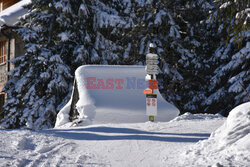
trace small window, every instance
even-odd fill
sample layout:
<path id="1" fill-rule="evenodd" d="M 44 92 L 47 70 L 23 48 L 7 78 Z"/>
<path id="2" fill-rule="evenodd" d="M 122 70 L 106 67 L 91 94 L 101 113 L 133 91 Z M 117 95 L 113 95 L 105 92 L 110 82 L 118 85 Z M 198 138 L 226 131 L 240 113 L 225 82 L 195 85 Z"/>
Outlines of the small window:
<path id="1" fill-rule="evenodd" d="M 0 43 L 0 64 L 3 63 L 5 63 L 6 51 L 6 41 L 5 40 L 1 40 Z"/>

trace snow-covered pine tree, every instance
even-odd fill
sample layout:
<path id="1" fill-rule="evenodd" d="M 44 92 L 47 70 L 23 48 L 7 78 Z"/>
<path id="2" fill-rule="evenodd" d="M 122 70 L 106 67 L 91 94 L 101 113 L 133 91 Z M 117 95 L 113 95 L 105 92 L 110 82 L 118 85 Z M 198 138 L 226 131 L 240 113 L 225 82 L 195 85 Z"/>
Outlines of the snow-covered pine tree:
<path id="1" fill-rule="evenodd" d="M 245 31 L 249 30 L 250 21 L 249 16 L 249 12 L 250 14 L 249 8 L 250 4 L 248 0 L 215 0 L 216 6 L 217 4 L 216 18 L 220 25 L 226 27 L 226 31 L 228 34 L 226 42 L 228 43 L 233 37 L 234 42 L 235 42 L 239 45 L 241 44 L 241 42 L 245 36 L 243 32 L 241 31 Z M 243 46 L 239 46 L 240 47 L 242 47 Z"/>
<path id="2" fill-rule="evenodd" d="M 249 27 L 249 21 L 247 16 L 249 7 L 249 3 L 245 1 L 219 0 L 221 1 L 217 1 L 218 6 L 216 11 L 211 15 L 212 20 L 210 24 L 212 25 L 217 25 L 217 30 L 215 36 L 219 36 L 221 40 L 217 45 L 217 48 L 215 52 L 211 57 L 209 62 L 214 70 L 213 76 L 212 76 L 209 89 L 209 97 L 204 103 L 208 112 L 220 112 L 225 115 L 234 107 L 244 102 L 249 101 L 250 83 L 250 70 L 249 72 L 250 64 L 250 42 L 249 44 L 250 36 L 250 31 L 245 27 Z"/>
<path id="3" fill-rule="evenodd" d="M 188 1 L 179 1 L 177 10 L 177 17 L 175 18 L 178 25 L 180 25 L 180 30 L 183 41 L 181 43 L 184 48 L 191 53 L 186 53 L 185 52 L 186 56 L 181 56 L 178 62 L 179 70 L 183 77 L 179 90 L 179 94 L 182 98 L 179 105 L 183 112 L 188 112 L 195 113 L 204 112 L 204 108 L 201 104 L 206 98 L 206 93 L 208 89 L 208 82 L 211 75 L 211 71 L 210 67 L 207 62 L 208 57 L 212 52 L 214 47 L 213 43 L 217 40 L 213 37 L 212 39 L 206 24 L 206 20 L 209 14 L 209 11 L 213 9 L 212 4 L 210 0 L 197 0 L 199 1 L 190 0 Z"/>
<path id="4" fill-rule="evenodd" d="M 201 52 L 207 48 L 200 44 L 207 39 L 203 37 L 203 32 L 196 30 L 201 26 L 200 21 L 204 20 L 211 6 L 206 0 L 194 1 L 183 1 L 141 0 L 132 1 L 128 0 L 120 1 L 115 0 L 111 1 L 103 1 L 104 7 L 110 11 L 106 13 L 112 13 L 112 17 L 113 21 L 107 20 L 101 22 L 103 26 L 99 30 L 103 35 L 108 30 L 107 34 L 113 37 L 106 37 L 120 44 L 125 51 L 124 56 L 124 62 L 127 64 L 145 64 L 145 56 L 148 51 L 149 43 L 154 43 L 157 48 L 157 53 L 160 57 L 160 64 L 161 72 L 159 80 L 162 85 L 160 85 L 161 92 L 164 94 L 167 100 L 172 102 L 179 107 L 182 112 L 187 111 L 192 111 L 197 110 L 200 106 L 200 102 L 204 99 L 205 83 L 207 78 L 203 68 L 203 57 L 206 54 L 196 54 L 197 50 Z"/>
<path id="5" fill-rule="evenodd" d="M 5 90 L 8 94 L 7 102 L 5 105 L 5 117 L 1 120 L 1 124 L 8 128 L 16 128 L 25 126 L 32 129 L 45 128 L 49 128 L 54 126 L 56 115 L 60 108 L 65 102 L 72 87 L 72 74 L 75 68 L 80 64 L 89 63 L 91 55 L 89 54 L 94 52 L 91 48 L 91 36 L 88 30 L 92 31 L 88 27 L 89 11 L 84 1 L 68 0 L 49 1 L 33 0 L 31 4 L 27 6 L 29 13 L 20 22 L 17 31 L 23 38 L 26 45 L 26 54 L 13 60 L 15 67 L 9 74 L 10 78 L 5 87 Z"/>
<path id="6" fill-rule="evenodd" d="M 19 23 L 20 28 L 16 30 L 22 37 L 26 45 L 26 54 L 17 58 L 12 61 L 15 67 L 9 74 L 11 79 L 6 83 L 5 90 L 8 95 L 7 102 L 5 105 L 6 115 L 2 121 L 2 125 L 8 128 L 16 128 L 25 126 L 32 129 L 43 128 L 49 128 L 53 126 L 57 112 L 56 108 L 61 102 L 61 98 L 66 96 L 70 87 L 70 82 L 72 78 L 69 67 L 65 64 L 61 56 L 58 52 L 58 48 L 54 39 L 58 37 L 54 34 L 55 22 L 55 9 L 53 5 L 51 5 L 50 1 L 44 1 L 34 0 L 28 7 L 29 11 L 28 15 Z"/>
<path id="7" fill-rule="evenodd" d="M 211 70 L 220 71 L 220 64 L 208 64 L 207 57 L 215 47 L 213 40 L 225 37 L 224 32 L 225 27 L 220 26 L 221 33 L 212 34 L 212 29 L 208 30 L 204 21 L 208 12 L 212 7 L 209 0 L 189 1 L 182 0 L 178 1 L 172 0 L 168 1 L 160 0 L 97 0 L 93 1 L 61 0 L 48 1 L 34 0 L 32 4 L 28 6 L 30 12 L 21 22 L 18 31 L 26 43 L 27 54 L 12 61 L 17 67 L 9 74 L 11 78 L 6 85 L 5 89 L 9 95 L 5 108 L 5 118 L 0 122 L 7 127 L 19 127 L 26 126 L 30 128 L 37 128 L 52 127 L 56 118 L 56 114 L 70 91 L 74 70 L 81 64 L 145 64 L 145 56 L 148 51 L 149 43 L 154 43 L 157 47 L 157 53 L 160 57 L 160 64 L 161 72 L 159 76 L 161 91 L 167 100 L 178 106 L 182 113 L 186 111 L 192 112 L 201 110 L 201 100 L 205 101 L 204 106 L 210 102 L 205 100 L 205 95 L 211 95 L 207 92 L 207 83 L 209 79 Z M 228 70 L 230 61 L 224 59 L 220 56 L 213 56 L 210 61 L 224 64 Z M 241 84 L 250 84 L 247 70 L 245 74 L 235 72 L 235 78 L 245 78 Z M 245 42 L 241 50 L 246 55 L 244 60 L 249 60 L 248 43 Z M 220 86 L 211 84 L 210 91 L 215 92 L 226 81 L 222 78 L 223 82 L 217 82 Z M 226 52 L 236 53 L 235 50 L 226 49 L 222 44 L 221 49 Z M 247 69 L 249 64 L 241 62 L 242 68 Z M 234 56 L 234 60 L 239 62 L 239 56 Z M 217 29 L 217 25 L 207 24 Z M 246 35 L 243 41 L 247 41 L 249 37 Z M 232 87 L 230 90 L 239 90 Z M 224 75 L 227 79 L 229 74 Z M 231 76 L 230 81 L 234 80 Z M 249 90 L 249 86 L 245 88 Z"/>
<path id="8" fill-rule="evenodd" d="M 93 5 L 94 1 L 82 0 L 81 1 L 77 0 L 60 0 L 54 3 L 54 4 L 57 11 L 56 20 L 61 30 L 57 30 L 58 36 L 60 39 L 58 44 L 63 46 L 62 53 L 66 52 L 65 56 L 69 58 L 67 62 L 66 62 L 70 67 L 73 73 L 78 66 L 85 64 L 96 64 L 100 63 L 101 59 L 100 55 L 97 54 L 97 50 L 94 45 L 95 40 L 97 35 L 94 29 L 93 30 L 94 20 Z"/>
<path id="9" fill-rule="evenodd" d="M 126 59 L 125 52 L 126 54 L 126 47 L 125 49 L 123 45 L 121 45 L 121 38 L 126 34 L 123 34 L 123 29 L 124 29 L 128 26 L 129 22 L 126 17 L 122 16 L 120 9 L 124 7 L 123 6 L 124 1 L 110 0 L 111 1 L 100 0 L 96 0 L 95 2 L 94 0 L 92 7 L 94 15 L 94 23 L 93 27 L 95 32 L 96 32 L 96 37 L 94 45 L 94 47 L 97 51 L 97 54 L 100 55 L 101 59 L 100 64 L 124 64 L 124 59 Z"/>

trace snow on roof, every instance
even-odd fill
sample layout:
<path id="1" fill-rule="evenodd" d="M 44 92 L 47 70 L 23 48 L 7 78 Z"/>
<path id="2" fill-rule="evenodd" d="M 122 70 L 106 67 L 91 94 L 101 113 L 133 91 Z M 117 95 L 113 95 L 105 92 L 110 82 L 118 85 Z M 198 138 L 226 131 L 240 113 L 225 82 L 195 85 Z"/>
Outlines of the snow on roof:
<path id="1" fill-rule="evenodd" d="M 6 25 L 11 26 L 12 26 L 17 22 L 20 17 L 27 13 L 27 9 L 24 9 L 23 6 L 28 4 L 31 3 L 31 0 L 23 0 L 6 9 L 1 12 L 0 13 L 0 26 Z"/>

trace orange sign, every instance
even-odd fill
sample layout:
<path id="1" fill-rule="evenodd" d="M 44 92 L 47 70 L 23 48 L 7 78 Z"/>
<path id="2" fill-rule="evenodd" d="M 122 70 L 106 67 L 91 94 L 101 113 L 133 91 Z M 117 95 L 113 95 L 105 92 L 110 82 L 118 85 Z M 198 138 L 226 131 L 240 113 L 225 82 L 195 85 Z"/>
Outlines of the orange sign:
<path id="1" fill-rule="evenodd" d="M 146 89 L 144 89 L 144 94 L 152 94 L 153 92 L 153 90 L 148 88 Z"/>

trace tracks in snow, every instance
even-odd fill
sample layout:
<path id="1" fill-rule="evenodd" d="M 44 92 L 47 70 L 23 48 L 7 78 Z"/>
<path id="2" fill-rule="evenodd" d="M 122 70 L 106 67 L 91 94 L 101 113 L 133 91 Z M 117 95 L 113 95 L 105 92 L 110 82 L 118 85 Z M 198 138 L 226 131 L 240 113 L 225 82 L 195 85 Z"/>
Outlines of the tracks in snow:
<path id="1" fill-rule="evenodd" d="M 11 131 L 5 130 L 0 132 L 0 167 L 13 166 L 17 167 L 21 167 L 28 166 L 26 167 L 52 166 L 59 167 L 63 166 L 67 167 L 69 166 L 73 167 L 75 166 L 79 167 L 84 166 L 111 166 L 100 159 L 96 155 L 89 152 L 86 152 L 84 148 L 79 148 L 76 143 L 69 140 L 58 137 L 52 134 L 46 133 L 40 133 L 29 131 L 23 130 L 19 130 L 17 134 L 15 133 L 18 131 Z"/>
<path id="2" fill-rule="evenodd" d="M 109 125 L 99 125 L 66 129 L 58 129 L 39 131 L 17 130 L 0 130 L 0 167 L 12 166 L 21 167 L 25 166 L 30 167 L 50 166 L 59 167 L 108 167 L 112 166 L 127 167 L 141 167 L 155 167 L 168 166 L 173 165 L 178 166 L 179 156 L 186 148 L 200 140 L 208 138 L 211 132 L 223 123 L 223 121 L 202 121 L 198 122 L 192 121 L 182 121 L 184 122 L 160 123 L 123 124 Z"/>

